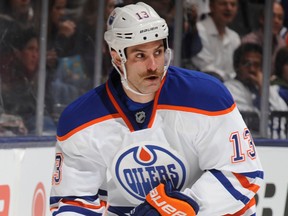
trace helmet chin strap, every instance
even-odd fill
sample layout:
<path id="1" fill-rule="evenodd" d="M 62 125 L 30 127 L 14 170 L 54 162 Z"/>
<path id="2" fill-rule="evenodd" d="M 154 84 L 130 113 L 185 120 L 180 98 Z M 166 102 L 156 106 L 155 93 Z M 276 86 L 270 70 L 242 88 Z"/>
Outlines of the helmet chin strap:
<path id="1" fill-rule="evenodd" d="M 121 78 L 121 82 L 125 89 L 126 89 L 134 93 L 135 94 L 142 96 L 146 96 L 151 94 L 153 93 L 147 93 L 149 94 L 142 93 L 133 89 L 129 86 L 127 77 L 126 68 L 124 64 L 125 64 L 125 61 L 122 61 L 121 63 L 123 70 L 124 75 L 123 75 L 118 67 L 114 62 L 112 58 L 112 64 L 119 74 Z"/>
<path id="2" fill-rule="evenodd" d="M 154 93 L 141 93 L 140 91 L 132 89 L 129 85 L 128 82 L 127 74 L 125 64 L 126 61 L 124 60 L 121 61 L 122 68 L 123 70 L 123 75 L 120 70 L 114 62 L 112 58 L 112 64 L 117 71 L 120 75 L 121 79 L 121 82 L 124 87 L 124 88 L 137 95 L 141 96 L 145 96 L 153 94 Z M 162 77 L 161 80 L 165 77 L 166 74 L 171 60 L 171 51 L 168 47 L 166 51 L 168 55 L 167 58 L 168 56 L 166 67 L 164 64 L 164 72 Z"/>
<path id="3" fill-rule="evenodd" d="M 128 81 L 129 80 L 125 79 L 121 76 L 121 82 L 125 89 L 129 90 L 129 91 L 134 93 L 135 94 L 139 95 L 140 96 L 145 96 L 153 94 L 154 93 L 142 93 L 139 91 L 137 91 L 133 89 L 129 86 Z"/>
<path id="4" fill-rule="evenodd" d="M 133 89 L 129 86 L 128 81 L 127 75 L 126 68 L 124 64 L 126 63 L 124 62 L 120 63 L 122 64 L 123 74 L 120 73 L 121 77 L 121 82 L 125 89 L 129 90 L 130 91 L 135 94 L 139 95 L 140 96 L 147 96 L 153 94 L 151 93 L 141 93 L 141 92 L 137 90 L 137 91 Z M 124 77 L 123 75 L 124 73 Z"/>

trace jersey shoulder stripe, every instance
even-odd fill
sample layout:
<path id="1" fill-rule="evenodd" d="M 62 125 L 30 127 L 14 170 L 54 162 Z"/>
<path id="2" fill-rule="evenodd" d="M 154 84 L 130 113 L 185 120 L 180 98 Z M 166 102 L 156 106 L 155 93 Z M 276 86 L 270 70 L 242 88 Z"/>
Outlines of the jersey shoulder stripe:
<path id="1" fill-rule="evenodd" d="M 112 115 L 108 115 L 92 120 L 89 122 L 84 123 L 77 127 L 77 126 L 73 129 L 64 135 L 63 136 L 57 135 L 57 140 L 62 141 L 66 140 L 68 138 L 78 132 L 90 126 L 98 123 L 103 122 L 107 120 L 115 118 L 119 118 L 121 116 L 118 114 L 110 114 Z"/>
<path id="2" fill-rule="evenodd" d="M 226 114 L 232 112 L 236 106 L 235 102 L 232 106 L 226 109 L 218 111 L 211 111 L 203 110 L 195 108 L 185 107 L 180 106 L 162 105 L 158 105 L 157 108 L 159 110 L 163 109 L 164 110 L 177 110 L 179 111 L 190 112 L 204 115 L 211 116 L 217 116 Z"/>
<path id="3" fill-rule="evenodd" d="M 117 112 L 115 108 L 111 102 L 107 98 L 107 93 L 105 89 L 105 85 L 104 84 L 91 90 L 82 96 L 77 99 L 65 108 L 60 117 L 57 130 L 57 138 L 62 137 L 67 135 L 68 133 L 73 134 L 82 129 L 92 124 L 111 118 L 117 117 Z"/>
<path id="4" fill-rule="evenodd" d="M 154 107 L 157 109 L 169 109 L 193 112 L 213 116 L 227 113 L 233 110 L 235 105 L 231 95 L 222 83 L 212 76 L 200 72 L 188 70 L 171 66 L 168 72 L 164 82 L 155 100 Z M 88 92 L 70 104 L 63 112 L 59 120 L 57 131 L 57 140 L 64 140 L 86 127 L 113 118 L 126 117 L 118 111 L 122 109 L 117 108 L 117 102 L 111 100 L 112 97 L 108 95 L 109 91 L 113 92 L 113 95 L 117 96 L 117 93 L 112 84 L 113 80 L 110 79 L 108 82 Z M 117 80 L 118 73 L 115 74 L 111 77 Z M 125 122 L 129 124 L 129 120 L 124 118 Z M 156 110 L 154 110 L 152 117 L 155 115 Z M 129 128 L 133 128 L 131 124 Z"/>
<path id="5" fill-rule="evenodd" d="M 230 93 L 220 80 L 210 75 L 197 71 L 189 70 L 172 66 L 170 66 L 167 75 L 165 82 L 161 90 L 158 105 L 178 106 L 183 107 L 192 108 L 196 110 L 201 110 L 205 113 L 216 112 L 226 110 L 232 107 L 234 103 L 234 101 Z"/>

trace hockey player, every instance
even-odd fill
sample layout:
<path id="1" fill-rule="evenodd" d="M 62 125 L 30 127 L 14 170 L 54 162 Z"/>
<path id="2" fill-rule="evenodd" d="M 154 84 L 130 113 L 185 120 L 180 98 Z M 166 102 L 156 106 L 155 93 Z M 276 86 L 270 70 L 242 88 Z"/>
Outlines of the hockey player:
<path id="1" fill-rule="evenodd" d="M 203 215 L 207 216 L 232 215 L 255 215 L 256 211 L 254 196 L 263 182 L 263 173 L 253 140 L 228 90 L 216 79 L 204 73 L 169 66 L 170 52 L 167 39 L 168 31 L 166 22 L 149 6 L 143 3 L 137 3 L 113 10 L 107 22 L 108 28 L 104 35 L 111 51 L 112 62 L 115 68 L 107 82 L 82 96 L 66 108 L 60 118 L 57 134 L 56 156 L 50 202 L 53 215 L 103 215 L 135 215 L 139 216 L 178 215 Z"/>

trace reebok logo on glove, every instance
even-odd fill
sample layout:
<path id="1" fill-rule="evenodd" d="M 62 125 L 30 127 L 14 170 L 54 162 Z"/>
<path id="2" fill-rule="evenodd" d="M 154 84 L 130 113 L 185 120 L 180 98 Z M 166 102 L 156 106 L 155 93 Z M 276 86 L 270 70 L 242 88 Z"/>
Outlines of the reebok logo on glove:
<path id="1" fill-rule="evenodd" d="M 158 210 L 160 207 L 166 214 L 170 215 L 172 214 L 174 216 L 184 216 L 188 215 L 184 212 L 178 210 L 177 207 L 175 207 L 165 201 L 165 198 L 161 197 L 161 194 L 158 192 L 157 187 L 152 190 L 151 190 L 149 194 L 151 199 L 150 203 L 151 201 L 155 202 L 153 203 L 159 208 L 156 208 Z M 155 207 L 151 202 L 150 204 L 155 208 Z"/>
<path id="2" fill-rule="evenodd" d="M 197 212 L 199 211 L 199 207 L 197 203 L 190 197 L 174 189 L 170 180 L 165 183 L 161 183 L 155 188 L 150 191 L 147 195 L 145 201 L 136 207 L 131 211 L 130 216 L 170 216 L 168 215 L 175 216 L 196 216 Z"/>
<path id="3" fill-rule="evenodd" d="M 165 191 L 165 185 L 160 183 L 157 187 L 150 191 L 148 195 L 146 197 L 146 201 L 157 210 L 160 214 L 161 215 L 183 216 L 191 216 L 196 215 L 195 211 L 191 205 L 186 200 L 178 199 L 181 197 L 186 196 L 175 191 Z"/>

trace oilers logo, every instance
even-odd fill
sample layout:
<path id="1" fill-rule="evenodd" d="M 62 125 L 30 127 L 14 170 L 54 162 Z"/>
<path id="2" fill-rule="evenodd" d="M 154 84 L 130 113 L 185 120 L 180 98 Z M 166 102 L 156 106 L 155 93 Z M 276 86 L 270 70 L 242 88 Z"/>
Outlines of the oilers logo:
<path id="1" fill-rule="evenodd" d="M 149 192 L 161 182 L 169 179 L 172 181 L 174 188 L 180 190 L 183 186 L 187 177 L 186 164 L 184 160 L 181 156 L 168 146 L 147 144 L 129 146 L 118 153 L 114 159 L 112 169 L 112 175 L 117 185 L 121 191 L 129 196 L 125 196 L 131 203 L 138 203 L 144 201 L 147 193 Z"/>
<path id="2" fill-rule="evenodd" d="M 113 13 L 114 14 L 111 14 L 108 20 L 108 24 L 111 25 L 113 24 L 116 14 L 115 10 Z"/>

